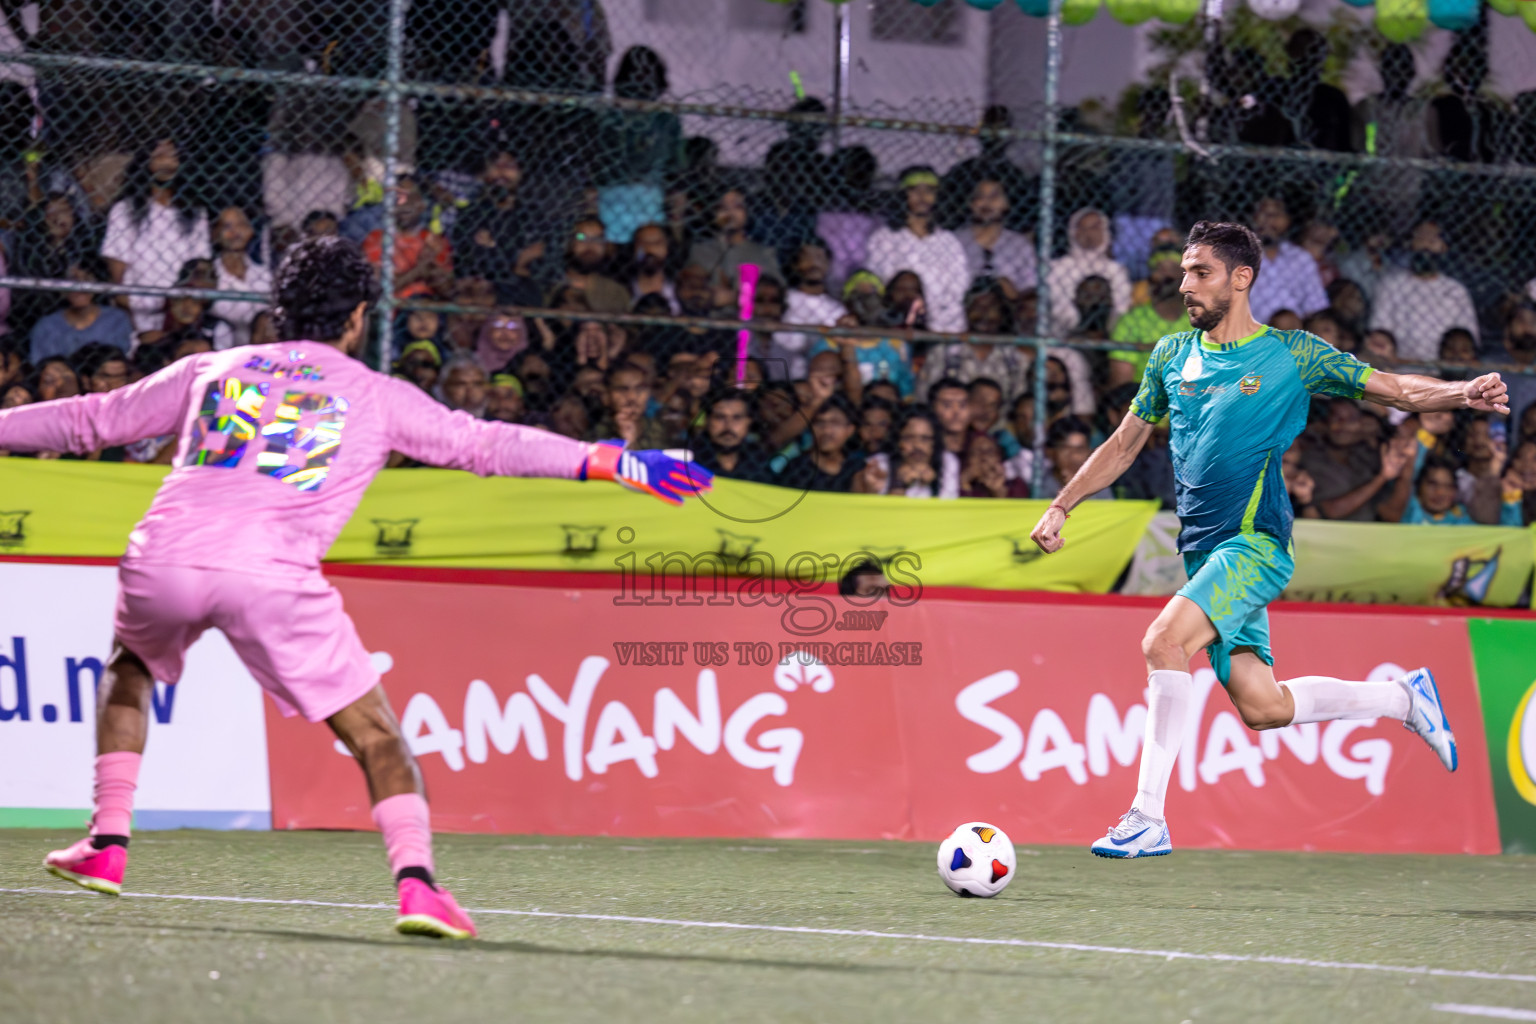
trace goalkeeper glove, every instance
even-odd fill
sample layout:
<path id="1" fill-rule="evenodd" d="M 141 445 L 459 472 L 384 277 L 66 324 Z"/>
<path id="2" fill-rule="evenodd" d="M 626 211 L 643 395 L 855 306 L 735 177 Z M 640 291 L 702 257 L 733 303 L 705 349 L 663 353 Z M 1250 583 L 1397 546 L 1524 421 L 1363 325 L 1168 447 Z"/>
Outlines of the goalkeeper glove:
<path id="1" fill-rule="evenodd" d="M 684 497 L 712 489 L 713 473 L 693 462 L 691 451 L 680 449 L 657 450 L 653 449 L 625 450 L 622 440 L 606 440 L 591 444 L 578 476 L 580 480 L 613 480 L 630 489 L 649 494 L 674 505 L 682 505 Z"/>

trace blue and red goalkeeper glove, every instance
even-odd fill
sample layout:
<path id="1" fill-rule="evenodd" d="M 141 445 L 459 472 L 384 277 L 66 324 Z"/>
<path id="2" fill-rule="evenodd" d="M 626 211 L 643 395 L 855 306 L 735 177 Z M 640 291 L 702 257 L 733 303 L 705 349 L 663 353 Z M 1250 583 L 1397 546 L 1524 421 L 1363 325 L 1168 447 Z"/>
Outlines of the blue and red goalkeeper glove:
<path id="1" fill-rule="evenodd" d="M 648 494 L 675 505 L 682 505 L 684 497 L 712 489 L 713 473 L 693 461 L 690 452 L 680 449 L 657 450 L 653 449 L 625 450 L 622 440 L 606 440 L 592 444 L 577 476 L 581 480 L 613 480 L 630 489 Z"/>

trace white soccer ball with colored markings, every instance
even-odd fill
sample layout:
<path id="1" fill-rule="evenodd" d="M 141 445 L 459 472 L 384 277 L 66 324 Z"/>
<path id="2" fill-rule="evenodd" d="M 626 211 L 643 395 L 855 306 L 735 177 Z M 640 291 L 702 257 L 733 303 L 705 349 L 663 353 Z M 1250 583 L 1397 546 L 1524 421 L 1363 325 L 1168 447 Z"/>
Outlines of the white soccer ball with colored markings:
<path id="1" fill-rule="evenodd" d="M 989 898 L 997 895 L 1012 881 L 1016 868 L 1016 854 L 1009 837 L 1001 830 L 985 822 L 969 822 L 960 826 L 940 844 L 937 859 L 939 875 L 947 886 L 959 896 Z"/>

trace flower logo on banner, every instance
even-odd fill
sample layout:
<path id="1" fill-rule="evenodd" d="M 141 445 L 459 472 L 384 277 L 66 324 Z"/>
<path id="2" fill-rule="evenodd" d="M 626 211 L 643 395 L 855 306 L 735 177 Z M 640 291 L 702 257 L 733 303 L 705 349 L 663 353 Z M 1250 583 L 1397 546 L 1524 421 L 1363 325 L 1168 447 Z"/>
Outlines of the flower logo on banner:
<path id="1" fill-rule="evenodd" d="M 810 687 L 814 692 L 823 693 L 833 690 L 834 678 L 829 668 L 810 653 L 802 651 L 794 651 L 780 661 L 774 671 L 774 684 L 784 692 L 793 692 L 802 687 Z"/>

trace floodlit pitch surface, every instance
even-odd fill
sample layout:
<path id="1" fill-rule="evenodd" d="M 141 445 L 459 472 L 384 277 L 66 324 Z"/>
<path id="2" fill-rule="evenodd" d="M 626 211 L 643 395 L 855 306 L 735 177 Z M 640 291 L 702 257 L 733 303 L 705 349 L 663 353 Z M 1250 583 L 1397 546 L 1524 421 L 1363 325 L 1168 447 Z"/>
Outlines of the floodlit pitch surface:
<path id="1" fill-rule="evenodd" d="M 42 873 L 42 856 L 76 837 L 64 832 L 9 831 L 0 833 L 0 1015 L 4 1022 L 233 1021 L 882 1021 L 1448 1021 L 1481 1019 L 1453 1009 L 1497 1008 L 1504 1019 L 1536 1020 L 1536 857 L 1364 857 L 1184 851 L 1143 862 L 1103 862 L 1080 849 L 1020 847 L 1018 879 L 996 900 L 958 900 L 939 883 L 928 843 L 649 840 L 439 836 L 439 874 L 477 918 L 483 939 L 456 945 L 392 933 L 392 897 L 377 836 L 351 833 L 142 833 L 134 839 L 125 896 L 117 899 L 78 891 Z"/>

